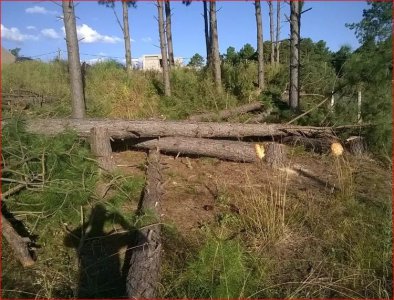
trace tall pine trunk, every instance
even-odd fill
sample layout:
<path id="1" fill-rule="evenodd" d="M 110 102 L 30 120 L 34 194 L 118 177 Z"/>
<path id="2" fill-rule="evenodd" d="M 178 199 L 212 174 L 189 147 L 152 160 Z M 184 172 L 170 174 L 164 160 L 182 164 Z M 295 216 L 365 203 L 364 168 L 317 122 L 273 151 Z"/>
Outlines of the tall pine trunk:
<path id="1" fill-rule="evenodd" d="M 207 1 L 203 1 L 204 14 L 203 12 L 204 20 L 205 37 L 206 45 L 206 55 L 207 65 L 210 65 L 211 63 L 211 58 L 210 60 L 211 55 L 210 38 L 210 36 L 209 31 L 210 33 L 209 24 L 210 21 L 208 17 L 208 12 Z"/>
<path id="2" fill-rule="evenodd" d="M 160 45 L 162 57 L 162 67 L 164 86 L 164 92 L 166 96 L 170 96 L 171 95 L 171 91 L 169 73 L 168 59 L 167 54 L 167 50 L 164 23 L 164 15 L 163 4 L 161 0 L 157 0 L 158 14 L 159 35 L 160 39 Z"/>
<path id="3" fill-rule="evenodd" d="M 263 46 L 263 33 L 262 22 L 261 9 L 261 5 L 260 0 L 256 0 L 255 3 L 256 27 L 257 25 L 257 40 L 258 62 L 258 85 L 260 90 L 264 90 L 264 67 Z"/>
<path id="4" fill-rule="evenodd" d="M 276 30 L 276 37 L 275 48 L 276 58 L 275 60 L 277 65 L 281 64 L 280 63 L 280 16 L 281 6 L 281 2 L 278 0 L 277 3 L 277 16 L 276 25 L 277 23 Z"/>
<path id="5" fill-rule="evenodd" d="M 300 63 L 299 59 L 300 41 L 300 1 L 290 1 L 290 8 L 291 9 L 290 16 L 290 36 L 291 34 L 290 43 L 290 81 L 289 102 L 290 108 L 294 110 L 298 109 L 299 105 L 299 93 L 300 95 L 299 86 L 299 73 Z"/>
<path id="6" fill-rule="evenodd" d="M 274 63 L 275 58 L 275 54 L 274 35 L 274 28 L 273 5 L 272 0 L 269 0 L 268 3 L 269 9 L 270 27 L 270 34 L 271 50 L 271 54 L 270 59 L 271 67 Z"/>
<path id="7" fill-rule="evenodd" d="M 128 7 L 127 1 L 123 0 L 122 2 L 123 18 L 123 30 L 125 45 L 125 51 L 126 67 L 128 75 L 130 76 L 132 72 L 132 66 L 131 47 L 131 43 L 129 29 Z"/>
<path id="8" fill-rule="evenodd" d="M 214 77 L 215 82 L 218 93 L 222 92 L 221 77 L 221 65 L 219 52 L 218 35 L 217 29 L 216 6 L 216 1 L 211 1 L 210 4 L 210 36 L 211 40 L 210 44 L 211 48 L 211 54 L 212 66 Z"/>
<path id="9" fill-rule="evenodd" d="M 68 58 L 68 62 L 70 77 L 70 82 L 72 102 L 72 113 L 71 117 L 77 119 L 81 119 L 85 117 L 85 104 L 83 90 L 83 85 L 81 68 L 78 42 L 74 9 L 73 0 L 69 1 L 63 1 L 62 4 L 66 37 L 67 48 Z"/>
<path id="10" fill-rule="evenodd" d="M 165 21 L 166 27 L 166 36 L 167 40 L 168 54 L 169 62 L 170 66 L 174 66 L 175 64 L 173 46 L 172 36 L 171 21 L 171 13 L 170 0 L 166 0 L 165 3 L 165 7 L 166 23 Z"/>

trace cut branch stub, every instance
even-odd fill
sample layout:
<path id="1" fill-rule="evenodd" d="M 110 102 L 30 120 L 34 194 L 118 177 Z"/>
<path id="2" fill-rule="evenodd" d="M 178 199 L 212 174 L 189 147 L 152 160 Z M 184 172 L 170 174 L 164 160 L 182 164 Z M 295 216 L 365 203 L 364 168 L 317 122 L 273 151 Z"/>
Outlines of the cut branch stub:
<path id="1" fill-rule="evenodd" d="M 93 155 L 97 158 L 100 168 L 106 171 L 110 172 L 115 169 L 115 164 L 113 160 L 112 151 L 110 140 L 110 136 L 107 129 L 103 127 L 93 127 L 90 132 L 90 142 L 91 148 Z"/>

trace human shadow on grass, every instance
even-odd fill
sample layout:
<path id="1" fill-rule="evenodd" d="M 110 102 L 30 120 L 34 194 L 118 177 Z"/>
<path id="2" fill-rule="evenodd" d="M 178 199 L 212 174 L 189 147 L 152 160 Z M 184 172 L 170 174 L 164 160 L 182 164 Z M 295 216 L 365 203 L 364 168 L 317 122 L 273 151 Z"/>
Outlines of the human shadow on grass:
<path id="1" fill-rule="evenodd" d="M 119 213 L 108 212 L 102 204 L 98 204 L 92 210 L 89 219 L 84 225 L 79 227 L 68 234 L 64 241 L 65 245 L 76 249 L 79 261 L 79 281 L 75 296 L 79 298 L 126 298 L 126 280 L 129 267 L 132 246 L 135 240 L 136 231 Z M 105 232 L 104 228 L 106 221 L 110 221 L 114 224 L 120 225 L 121 229 Z"/>

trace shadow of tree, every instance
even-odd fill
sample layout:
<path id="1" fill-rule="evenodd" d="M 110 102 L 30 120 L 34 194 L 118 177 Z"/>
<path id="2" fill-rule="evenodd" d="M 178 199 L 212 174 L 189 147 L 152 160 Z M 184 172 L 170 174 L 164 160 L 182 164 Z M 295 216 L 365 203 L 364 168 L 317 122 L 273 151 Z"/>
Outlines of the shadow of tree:
<path id="1" fill-rule="evenodd" d="M 92 210 L 88 222 L 68 234 L 64 241 L 65 246 L 74 248 L 77 252 L 79 260 L 79 281 L 75 296 L 79 298 L 126 298 L 126 281 L 129 265 L 131 252 L 130 251 L 135 240 L 136 230 L 128 224 L 124 218 L 119 214 L 107 211 L 103 204 L 98 204 Z M 114 224 L 120 225 L 123 230 L 114 230 L 110 232 L 105 232 L 104 226 L 107 221 L 111 221 Z"/>

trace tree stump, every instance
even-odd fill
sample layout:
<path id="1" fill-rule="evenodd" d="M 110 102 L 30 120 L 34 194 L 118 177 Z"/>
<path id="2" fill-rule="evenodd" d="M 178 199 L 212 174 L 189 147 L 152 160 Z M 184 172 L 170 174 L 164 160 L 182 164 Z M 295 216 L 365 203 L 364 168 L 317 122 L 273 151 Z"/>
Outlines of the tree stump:
<path id="1" fill-rule="evenodd" d="M 271 142 L 272 143 L 265 143 L 264 146 L 265 153 L 265 157 L 264 157 L 267 164 L 274 168 L 278 168 L 284 166 L 287 160 L 287 149 L 285 145 Z"/>
<path id="2" fill-rule="evenodd" d="M 99 166 L 102 169 L 109 172 L 113 171 L 115 168 L 115 164 L 113 160 L 112 151 L 110 140 L 110 136 L 107 129 L 103 127 L 93 127 L 90 132 L 90 144 L 93 155 L 97 158 Z"/>
<path id="3" fill-rule="evenodd" d="M 162 190 L 161 166 L 159 161 L 160 155 L 159 150 L 153 150 L 149 152 L 148 161 L 148 165 L 146 174 L 147 179 L 142 201 L 140 205 L 140 209 L 142 213 L 148 213 L 153 216 L 155 220 L 153 225 L 147 226 L 138 232 L 136 244 L 131 255 L 130 268 L 127 279 L 127 293 L 129 298 L 155 298 L 159 279 L 161 263 L 161 251 L 162 247 L 161 238 L 161 227 L 159 223 L 160 217 L 160 205 Z"/>
<path id="4" fill-rule="evenodd" d="M 352 154 L 356 156 L 359 156 L 364 154 L 366 150 L 366 145 L 365 140 L 363 137 L 359 136 L 352 136 L 347 139 L 346 140 L 346 144 L 345 144 L 348 151 Z"/>

